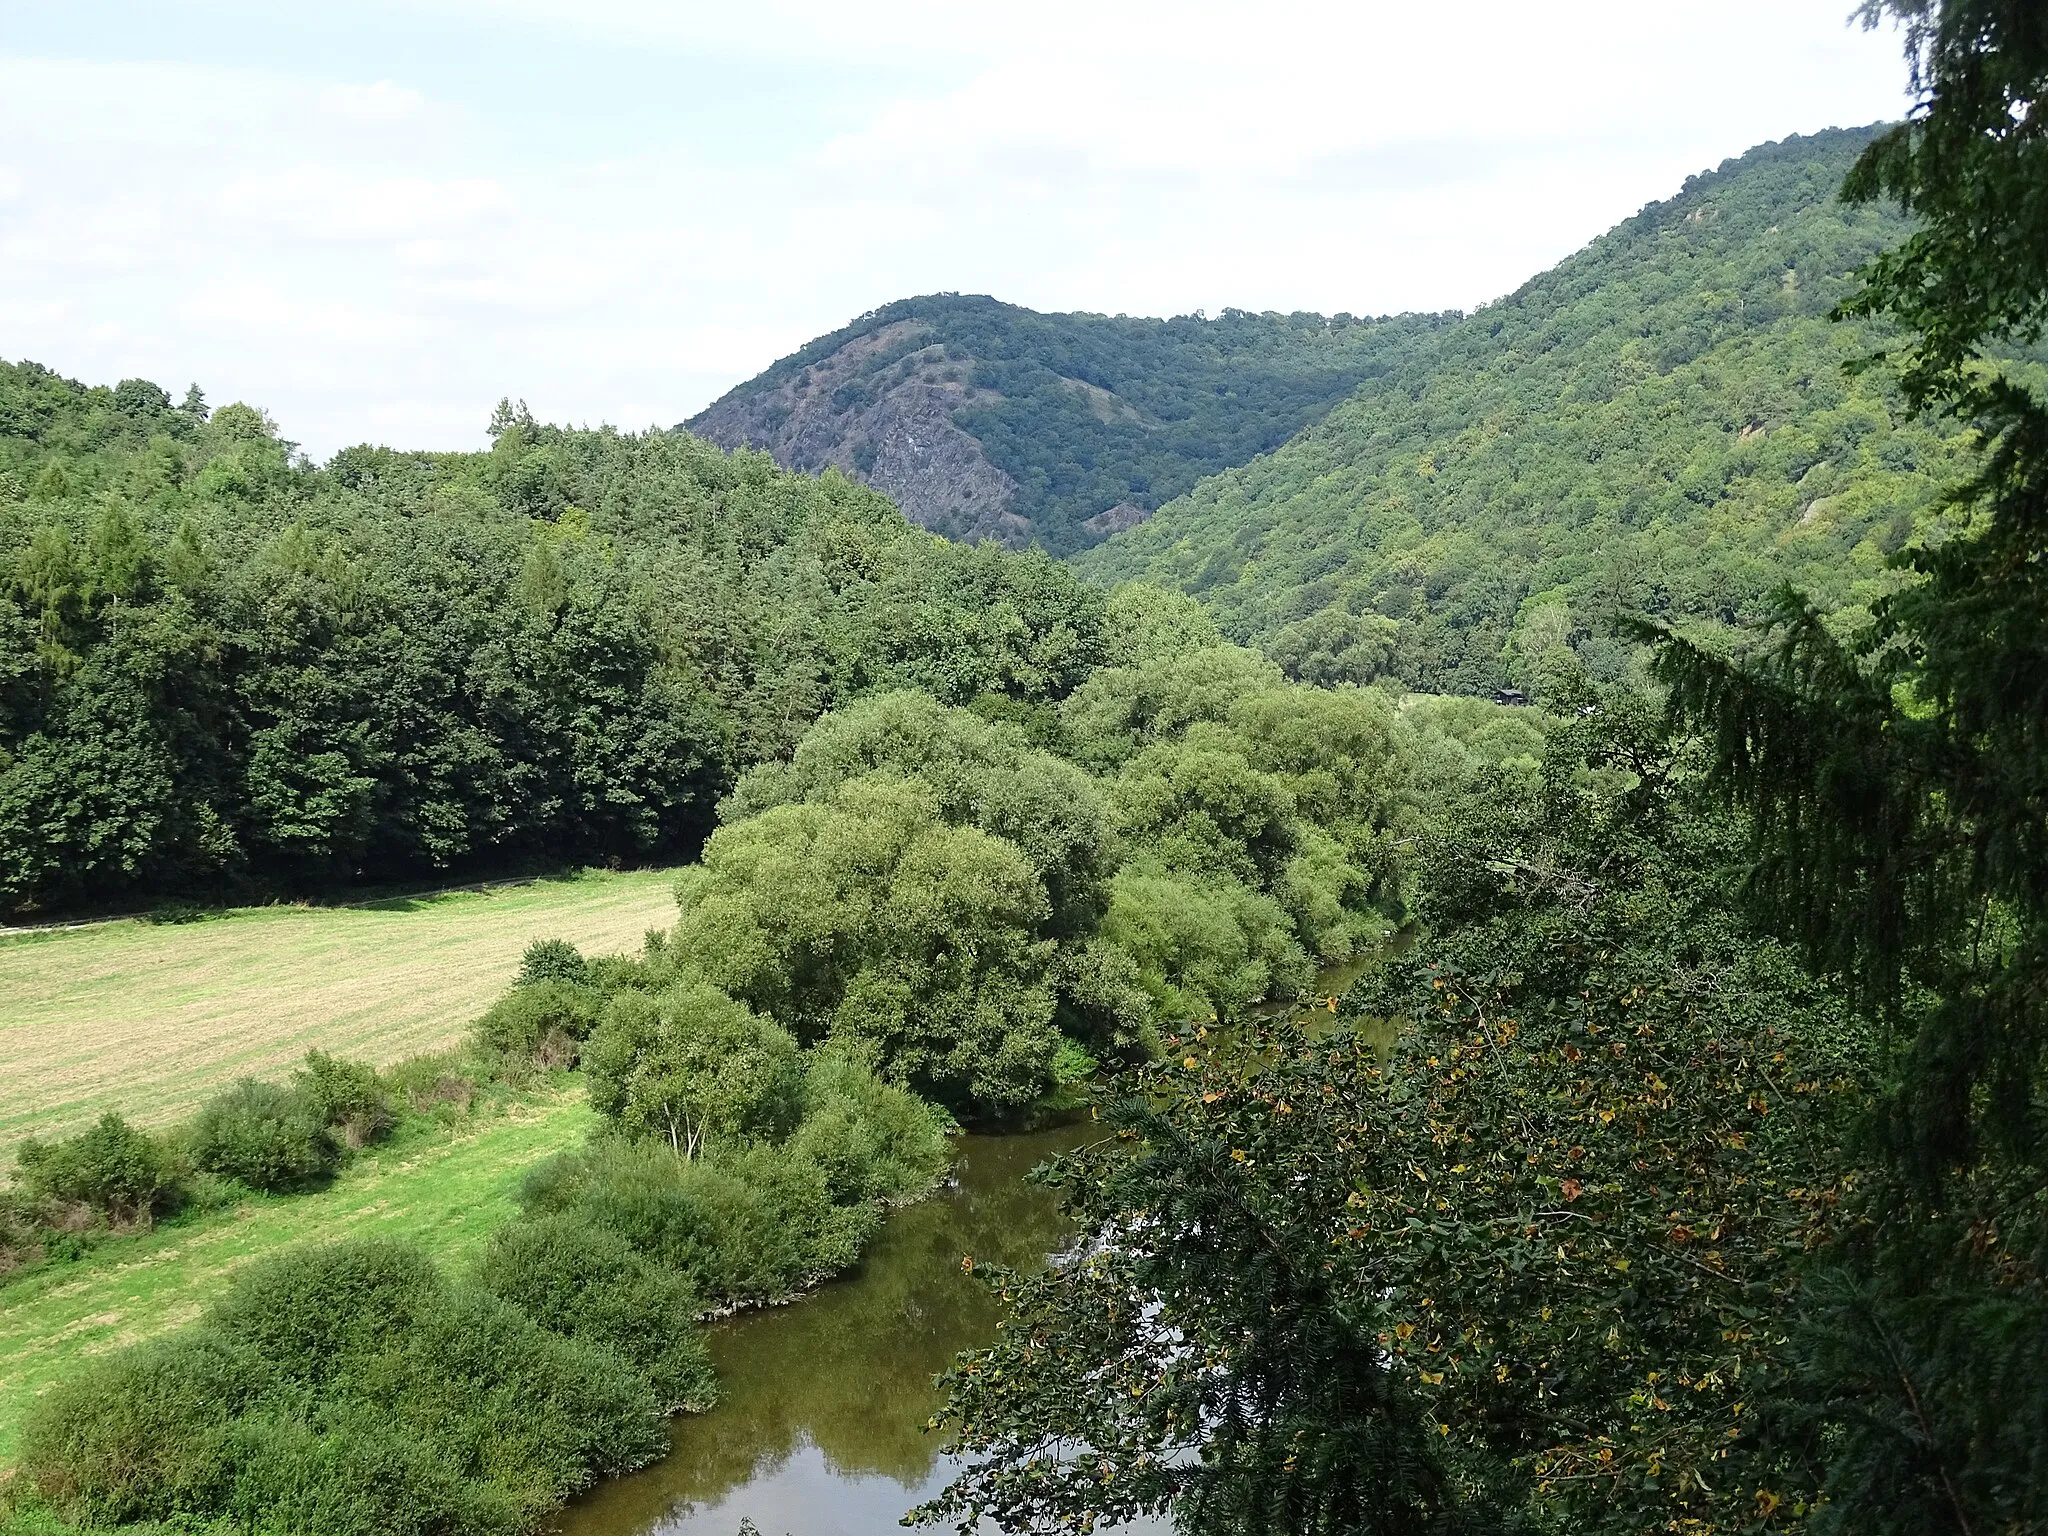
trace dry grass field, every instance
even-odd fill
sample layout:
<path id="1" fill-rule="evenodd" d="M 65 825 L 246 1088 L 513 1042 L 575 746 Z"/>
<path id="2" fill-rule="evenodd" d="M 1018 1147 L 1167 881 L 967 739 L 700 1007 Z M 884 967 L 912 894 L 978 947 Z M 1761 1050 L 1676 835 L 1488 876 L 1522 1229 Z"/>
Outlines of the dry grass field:
<path id="1" fill-rule="evenodd" d="M 452 1044 L 513 978 L 522 949 L 535 937 L 565 937 L 590 954 L 637 950 L 645 930 L 673 922 L 672 871 L 587 874 L 486 891 L 399 898 L 351 908 L 276 907 L 241 909 L 189 924 L 130 921 L 0 938 L 0 1154 L 24 1136 L 67 1133 L 110 1108 L 144 1125 L 184 1119 L 210 1094 L 246 1075 L 280 1077 L 312 1046 L 380 1065 Z"/>

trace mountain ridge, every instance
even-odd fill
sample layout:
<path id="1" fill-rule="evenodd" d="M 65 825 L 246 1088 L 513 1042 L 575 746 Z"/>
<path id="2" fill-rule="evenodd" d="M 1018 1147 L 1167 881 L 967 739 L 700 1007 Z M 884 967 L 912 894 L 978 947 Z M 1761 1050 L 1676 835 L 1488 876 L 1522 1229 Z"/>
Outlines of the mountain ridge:
<path id="1" fill-rule="evenodd" d="M 1071 553 L 1140 521 L 1205 475 L 1276 447 L 1391 362 L 1411 333 L 1443 322 L 1439 315 L 1382 319 L 1226 310 L 1214 319 L 1198 314 L 1163 320 L 1081 313 L 1043 314 L 982 295 L 934 294 L 895 301 L 815 339 L 679 426 L 724 448 L 763 448 L 786 468 L 813 471 L 834 466 L 890 495 L 917 524 L 949 536 Z"/>
<path id="2" fill-rule="evenodd" d="M 1139 579 L 1196 594 L 1233 638 L 1264 645 L 1297 672 L 1361 682 L 1385 674 L 1424 691 L 1475 693 L 1533 680 L 1539 655 L 1566 649 L 1598 675 L 1619 677 L 1633 653 L 1599 623 L 1607 611 L 1646 612 L 1682 626 L 1733 627 L 1757 616 L 1774 587 L 1791 580 L 1828 605 L 1863 603 L 1897 581 L 1887 556 L 1926 530 L 1970 462 L 1966 429 L 1912 412 L 1884 368 L 1854 369 L 1887 339 L 1875 325 L 1830 319 L 1858 268 L 1912 227 L 1895 209 L 1840 202 L 1841 177 L 1877 128 L 1836 129 L 1761 145 L 1694 178 L 1495 303 L 1419 337 L 1408 355 L 1277 450 L 1209 477 L 1143 524 L 1075 557 L 1098 580 Z"/>

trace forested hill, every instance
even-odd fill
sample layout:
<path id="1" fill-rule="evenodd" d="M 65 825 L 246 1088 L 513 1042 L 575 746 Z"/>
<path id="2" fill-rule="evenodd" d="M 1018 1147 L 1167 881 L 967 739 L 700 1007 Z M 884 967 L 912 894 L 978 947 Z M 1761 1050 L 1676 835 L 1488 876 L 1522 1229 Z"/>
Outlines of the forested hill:
<path id="1" fill-rule="evenodd" d="M 1735 622 L 1788 577 L 1829 600 L 1854 600 L 1890 578 L 1881 566 L 1964 468 L 1954 427 L 1911 417 L 1882 371 L 1846 377 L 1843 365 L 1879 344 L 1870 327 L 1828 320 L 1857 266 L 1906 232 L 1900 215 L 1837 200 L 1845 170 L 1874 130 L 1848 130 L 1766 145 L 1697 178 L 1506 298 L 1454 324 L 1409 333 L 1398 362 L 1276 453 L 1210 478 L 1147 522 L 1082 555 L 1082 569 L 1102 578 L 1143 578 L 1200 595 L 1235 637 L 1262 642 L 1293 671 L 1334 680 L 1390 673 L 1423 690 L 1474 693 L 1528 678 L 1563 644 L 1597 675 L 1616 673 L 1626 653 L 1597 623 L 1615 607 L 1686 621 Z"/>
<path id="2" fill-rule="evenodd" d="M 1442 323 L 1433 316 L 1383 320 L 1225 311 L 1213 320 L 1195 314 L 1167 320 L 1035 312 L 986 297 L 947 294 L 905 299 L 878 309 L 784 358 L 683 425 L 720 446 L 766 448 L 785 467 L 812 472 L 835 465 L 890 495 L 917 524 L 952 537 L 1072 552 L 1139 521 L 1202 478 L 1276 448 L 1350 392 L 1408 355 L 1414 340 Z"/>
<path id="3" fill-rule="evenodd" d="M 410 453 L 360 446 L 310 466 L 246 403 L 209 412 L 195 389 L 182 407 L 145 380 L 90 388 L 32 363 L 0 364 L 0 914 L 182 894 L 247 896 L 548 859 L 605 860 L 687 857 L 711 824 L 716 799 L 748 765 L 785 754 L 820 712 L 874 689 L 919 688 L 949 702 L 993 699 L 1020 707 L 1065 695 L 1101 658 L 1103 597 L 1048 557 L 951 544 L 911 527 L 881 496 L 838 475 L 793 476 L 759 453 L 728 455 L 683 435 L 560 430 L 501 409 L 489 453 Z"/>

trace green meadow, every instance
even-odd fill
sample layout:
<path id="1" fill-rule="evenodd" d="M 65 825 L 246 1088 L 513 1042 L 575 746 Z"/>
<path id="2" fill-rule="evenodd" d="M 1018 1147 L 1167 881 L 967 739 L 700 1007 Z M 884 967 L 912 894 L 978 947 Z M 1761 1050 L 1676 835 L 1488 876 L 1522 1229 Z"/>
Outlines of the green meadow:
<path id="1" fill-rule="evenodd" d="M 519 1099 L 453 1129 L 417 1122 L 392 1142 L 359 1155 L 328 1188 L 308 1194 L 251 1197 L 225 1209 L 189 1215 L 142 1234 L 107 1241 L 78 1263 L 52 1265 L 0 1288 L 0 1467 L 11 1461 L 24 1412 L 35 1396 L 93 1355 L 160 1334 L 198 1317 L 243 1263 L 295 1242 L 376 1235 L 418 1242 L 443 1261 L 461 1261 L 516 1209 L 515 1196 L 524 1169 L 550 1154 L 581 1141 L 595 1120 L 577 1088 Z"/>
<path id="2" fill-rule="evenodd" d="M 350 907 L 278 906 L 232 910 L 194 922 L 118 921 L 65 930 L 13 932 L 0 941 L 0 1157 L 24 1136 L 70 1133 L 109 1109 L 149 1127 L 182 1121 L 216 1091 L 245 1076 L 282 1078 L 310 1047 L 381 1065 L 451 1045 L 513 979 L 522 950 L 534 938 L 560 937 L 593 954 L 637 950 L 646 929 L 673 923 L 672 871 L 594 872 L 517 886 L 399 898 Z"/>

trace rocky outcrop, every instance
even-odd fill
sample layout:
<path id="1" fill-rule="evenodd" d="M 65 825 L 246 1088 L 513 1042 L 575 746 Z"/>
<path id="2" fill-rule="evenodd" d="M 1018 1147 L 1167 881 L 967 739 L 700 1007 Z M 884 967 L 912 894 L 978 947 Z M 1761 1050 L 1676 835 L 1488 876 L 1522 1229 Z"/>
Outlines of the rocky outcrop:
<path id="1" fill-rule="evenodd" d="M 1126 533 L 1204 478 L 1269 452 L 1324 415 L 1361 383 L 1401 364 L 1441 317 L 1415 316 L 1381 320 L 1231 310 L 1163 319 L 1081 313 L 1043 314 L 982 295 L 939 293 L 893 301 L 801 346 L 681 425 L 720 446 L 763 449 L 785 468 L 813 472 L 834 466 L 888 494 L 914 522 L 950 538 L 1036 546 L 1063 557 Z"/>
<path id="2" fill-rule="evenodd" d="M 728 449 L 746 446 L 767 451 L 784 467 L 812 472 L 835 466 L 889 495 L 912 521 L 946 537 L 968 541 L 993 540 L 1017 548 L 1029 540 L 1031 525 L 1012 510 L 1017 483 L 988 459 L 979 441 L 954 423 L 955 412 L 1001 398 L 972 384 L 973 362 L 927 340 L 931 327 L 919 321 L 901 321 L 857 337 L 822 359 L 751 395 L 734 392 L 683 425 L 688 431 Z"/>

